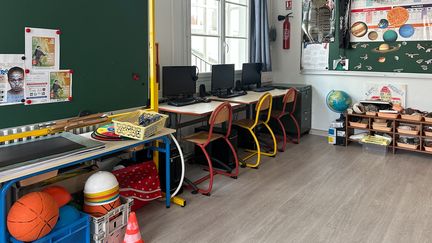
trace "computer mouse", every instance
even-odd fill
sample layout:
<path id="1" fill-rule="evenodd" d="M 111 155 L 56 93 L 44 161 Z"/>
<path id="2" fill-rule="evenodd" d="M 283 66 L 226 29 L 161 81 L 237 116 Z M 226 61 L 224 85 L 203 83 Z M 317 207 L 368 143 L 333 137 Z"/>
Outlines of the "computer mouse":
<path id="1" fill-rule="evenodd" d="M 212 101 L 208 98 L 205 98 L 205 96 L 202 100 L 202 102 L 207 103 L 211 102 Z"/>

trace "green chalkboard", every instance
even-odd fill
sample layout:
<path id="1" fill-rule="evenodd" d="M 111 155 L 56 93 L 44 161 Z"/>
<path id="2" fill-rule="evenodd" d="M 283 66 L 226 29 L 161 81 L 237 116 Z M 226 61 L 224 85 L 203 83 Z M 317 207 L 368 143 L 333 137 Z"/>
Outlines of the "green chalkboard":
<path id="1" fill-rule="evenodd" d="M 0 128 L 5 128 L 75 116 L 82 110 L 97 112 L 109 111 L 148 105 L 149 88 L 148 83 L 148 0 L 106 0 L 102 1 L 82 0 L 4 0 L 1 5 L 2 11 L 0 15 L 1 30 L 0 47 L 0 54 L 24 54 L 24 33 L 25 27 L 56 29 L 61 29 L 60 69 L 74 69 L 73 84 L 73 102 L 68 102 L 26 106 L 22 105 L 0 106 Z M 136 81 L 132 78 L 134 73 L 140 75 L 140 80 Z"/>
<path id="2" fill-rule="evenodd" d="M 384 40 L 377 42 L 364 42 L 350 43 L 350 48 L 346 49 L 339 48 L 339 32 L 337 27 L 335 38 L 335 42 L 329 44 L 329 69 L 334 71 L 333 61 L 339 59 L 342 57 L 349 59 L 349 71 L 380 72 L 422 73 L 432 73 L 432 52 L 426 52 L 427 49 L 432 48 L 432 41 L 397 41 L 389 43 L 390 48 L 395 48 L 396 51 L 381 53 L 374 51 L 379 48 L 379 45 L 383 44 Z M 339 9 L 339 1 L 336 1 L 336 16 L 340 16 Z M 336 26 L 339 26 L 340 17 L 336 17 Z M 385 62 L 378 62 L 379 59 Z"/>

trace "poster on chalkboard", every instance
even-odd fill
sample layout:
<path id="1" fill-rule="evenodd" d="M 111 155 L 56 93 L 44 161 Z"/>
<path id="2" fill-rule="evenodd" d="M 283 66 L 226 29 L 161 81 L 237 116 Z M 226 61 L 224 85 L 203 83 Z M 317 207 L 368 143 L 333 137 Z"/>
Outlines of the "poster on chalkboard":
<path id="1" fill-rule="evenodd" d="M 409 1 L 405 0 L 387 1 L 352 0 L 351 11 L 351 42 L 374 42 L 415 41 L 432 41 L 432 0 L 427 0 Z"/>
<path id="2" fill-rule="evenodd" d="M 60 65 L 60 34 L 59 30 L 34 28 L 26 27 L 25 30 L 25 46 L 26 66 L 28 69 L 39 70 L 58 70 Z"/>
<path id="3" fill-rule="evenodd" d="M 0 106 L 8 105 L 21 104 L 24 97 L 25 71 L 24 70 L 24 61 L 22 60 L 23 54 L 1 54 L 0 57 Z"/>

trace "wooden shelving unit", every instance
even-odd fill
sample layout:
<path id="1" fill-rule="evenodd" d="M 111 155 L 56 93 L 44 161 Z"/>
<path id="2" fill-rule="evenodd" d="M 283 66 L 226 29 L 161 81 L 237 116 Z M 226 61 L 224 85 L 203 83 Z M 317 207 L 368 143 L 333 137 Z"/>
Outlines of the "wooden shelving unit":
<path id="1" fill-rule="evenodd" d="M 424 126 L 432 126 L 432 122 L 407 120 L 399 118 L 386 118 L 377 116 L 373 116 L 357 114 L 345 114 L 346 120 L 346 147 L 351 142 L 359 142 L 348 137 L 354 134 L 354 130 L 359 130 L 368 131 L 372 135 L 376 133 L 385 133 L 389 134 L 392 138 L 392 142 L 389 146 L 394 154 L 398 150 L 402 150 L 423 153 L 432 154 L 432 152 L 425 151 L 423 144 L 425 139 L 432 139 L 432 137 L 424 135 Z M 417 137 L 421 140 L 418 149 L 413 149 L 405 148 L 397 146 L 397 141 L 400 136 L 404 136 Z M 419 126 L 419 135 L 411 135 L 397 132 L 397 128 L 400 123 L 407 123 Z M 371 128 L 375 118 L 376 119 L 384 119 L 391 122 L 391 130 L 387 132 Z M 359 128 L 354 126 L 350 126 L 350 121 L 352 117 L 357 117 L 364 118 L 368 119 L 367 128 Z"/>

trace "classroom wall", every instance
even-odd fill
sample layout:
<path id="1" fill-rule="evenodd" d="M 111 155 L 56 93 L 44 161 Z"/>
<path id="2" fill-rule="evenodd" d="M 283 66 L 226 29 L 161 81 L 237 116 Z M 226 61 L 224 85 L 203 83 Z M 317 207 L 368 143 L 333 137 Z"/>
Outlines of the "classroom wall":
<path id="1" fill-rule="evenodd" d="M 277 14 L 285 15 L 289 12 L 285 8 L 285 0 L 271 0 L 271 18 L 270 23 L 276 27 L 277 31 L 277 41 L 272 44 L 273 77 L 276 82 L 295 83 L 303 83 L 313 85 L 312 124 L 312 129 L 327 130 L 330 122 L 339 116 L 326 107 L 325 100 L 327 93 L 333 89 L 343 90 L 347 92 L 357 101 L 363 98 L 362 96 L 365 82 L 371 82 L 398 83 L 407 84 L 407 106 L 430 111 L 432 112 L 432 102 L 430 91 L 432 88 L 432 78 L 427 79 L 421 78 L 368 77 L 330 75 L 300 75 L 301 23 L 301 1 L 293 1 L 293 8 L 294 18 L 291 19 L 291 50 L 282 50 L 282 22 L 277 22 Z"/>

